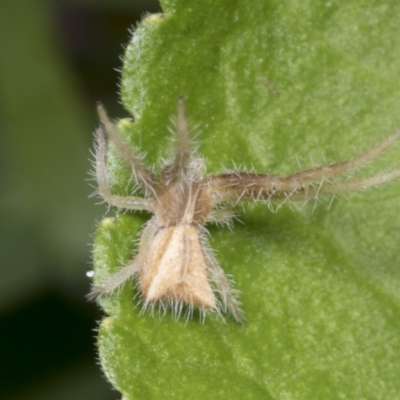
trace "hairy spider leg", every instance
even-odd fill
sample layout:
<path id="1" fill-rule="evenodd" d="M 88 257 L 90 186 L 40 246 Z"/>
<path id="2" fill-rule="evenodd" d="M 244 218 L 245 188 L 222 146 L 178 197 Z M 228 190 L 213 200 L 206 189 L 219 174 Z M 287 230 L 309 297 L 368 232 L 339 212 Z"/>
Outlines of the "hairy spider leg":
<path id="1" fill-rule="evenodd" d="M 325 180 L 354 170 L 376 158 L 385 150 L 394 144 L 400 137 L 400 129 L 369 150 L 349 160 L 336 163 L 303 171 L 284 177 L 278 175 L 241 172 L 229 173 L 221 175 L 207 177 L 210 189 L 213 193 L 213 206 L 224 202 L 245 201 L 271 201 L 283 199 L 298 200 L 305 200 L 316 197 L 320 194 L 331 194 L 355 191 L 386 182 L 400 175 L 398 169 L 385 173 L 381 173 L 369 178 L 349 180 L 344 182 L 329 182 Z M 317 180 L 321 180 L 320 184 L 310 184 Z"/>
<path id="2" fill-rule="evenodd" d="M 176 146 L 173 161 L 164 168 L 163 174 L 168 186 L 175 184 L 177 182 L 184 182 L 187 176 L 188 176 L 190 163 L 192 156 L 191 142 L 189 137 L 189 133 L 187 123 L 185 116 L 184 103 L 183 98 L 179 96 L 177 108 L 176 133 Z"/>
<path id="3" fill-rule="evenodd" d="M 304 188 L 301 188 L 298 192 L 294 192 L 290 197 L 290 201 L 306 200 L 322 194 L 336 194 L 357 191 L 366 189 L 370 187 L 376 186 L 389 181 L 400 176 L 400 169 L 395 169 L 387 172 L 378 174 L 371 177 L 338 182 L 324 182 L 320 185 L 308 185 Z"/>
<path id="4" fill-rule="evenodd" d="M 97 109 L 100 120 L 108 137 L 115 146 L 122 159 L 131 167 L 133 176 L 136 183 L 138 184 L 150 194 L 154 194 L 152 195 L 157 198 L 157 194 L 160 185 L 152 171 L 145 167 L 141 156 L 136 154 L 125 142 L 114 123 L 111 122 L 102 104 L 98 102 Z"/>
<path id="5" fill-rule="evenodd" d="M 235 292 L 232 288 L 223 270 L 219 265 L 207 243 L 205 242 L 206 238 L 202 238 L 203 250 L 210 277 L 215 286 L 216 291 L 219 293 L 224 311 L 232 315 L 237 322 L 241 324 L 245 324 L 245 319 L 243 313 L 239 307 L 239 303 L 236 299 L 234 295 Z"/>
<path id="6" fill-rule="evenodd" d="M 147 199 L 131 196 L 121 196 L 112 194 L 108 181 L 105 159 L 106 157 L 106 142 L 103 130 L 99 127 L 96 131 L 96 143 L 97 143 L 95 151 L 95 169 L 98 186 L 98 192 L 103 199 L 110 205 L 115 206 L 121 209 L 140 210 L 144 210 L 153 211 L 154 208 L 152 199 Z"/>
<path id="7" fill-rule="evenodd" d="M 298 172 L 283 178 L 290 180 L 295 179 L 299 181 L 303 184 L 309 182 L 320 179 L 325 179 L 344 174 L 358 168 L 376 158 L 385 150 L 392 146 L 400 137 L 400 129 L 394 133 L 388 136 L 370 149 L 348 160 L 335 163 L 325 166 L 318 167 Z"/>
<path id="8" fill-rule="evenodd" d="M 137 255 L 134 259 L 104 282 L 105 283 L 94 286 L 92 290 L 87 297 L 90 299 L 94 299 L 105 294 L 110 293 L 119 288 L 128 280 L 135 275 L 139 274 L 145 264 L 149 252 L 151 248 L 151 245 L 158 230 L 153 221 L 155 221 L 152 218 L 147 224 L 142 234 Z"/>

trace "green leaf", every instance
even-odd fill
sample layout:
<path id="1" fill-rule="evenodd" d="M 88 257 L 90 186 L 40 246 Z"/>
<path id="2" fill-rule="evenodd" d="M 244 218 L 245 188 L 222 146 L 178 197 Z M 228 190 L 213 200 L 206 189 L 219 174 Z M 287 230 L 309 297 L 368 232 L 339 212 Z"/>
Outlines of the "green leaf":
<path id="1" fill-rule="evenodd" d="M 228 317 L 225 322 L 210 314 L 202 326 L 197 319 L 174 322 L 169 315 L 161 319 L 148 313 L 140 314 L 134 285 L 126 285 L 121 292 L 103 299 L 100 303 L 109 316 L 101 324 L 99 335 L 100 360 L 107 377 L 126 399 L 329 399 L 395 399 L 400 391 L 400 298 L 399 293 L 400 185 L 396 182 L 356 195 L 309 204 L 297 211 L 286 202 L 274 214 L 264 205 L 246 206 L 238 211 L 242 223 L 237 222 L 232 230 L 210 227 L 211 244 L 223 269 L 234 277 L 247 320 L 241 327 Z M 267 1 L 163 0 L 164 15 L 149 15 L 137 28 L 125 54 L 122 84 L 123 103 L 135 118 L 135 122 L 120 124 L 130 143 L 146 152 L 149 164 L 160 164 L 160 159 L 167 156 L 171 137 L 168 129 L 170 116 L 174 115 L 178 94 L 184 96 L 188 116 L 193 126 L 200 124 L 200 152 L 205 156 L 209 174 L 240 165 L 253 166 L 259 172 L 286 174 L 315 165 L 348 158 L 370 147 L 400 126 L 400 57 L 400 3 L 373 1 Z M 131 259 L 137 236 L 148 215 L 124 213 L 100 223 L 96 234 L 94 254 L 97 279 L 101 280 Z M 125 194 L 130 173 L 114 155 L 109 158 L 110 175 L 116 192 Z M 388 151 L 384 157 L 355 175 L 367 176 L 398 163 L 398 147 Z"/>

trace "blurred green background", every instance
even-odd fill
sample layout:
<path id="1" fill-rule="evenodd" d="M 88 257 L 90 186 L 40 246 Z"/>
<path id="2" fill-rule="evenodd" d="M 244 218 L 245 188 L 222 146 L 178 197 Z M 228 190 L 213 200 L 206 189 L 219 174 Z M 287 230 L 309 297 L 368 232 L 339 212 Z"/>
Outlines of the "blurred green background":
<path id="1" fill-rule="evenodd" d="M 86 303 L 85 296 L 89 289 L 89 280 L 84 273 L 91 269 L 90 243 L 96 222 L 107 212 L 103 205 L 95 205 L 99 199 L 88 197 L 93 191 L 89 181 L 91 136 L 96 126 L 95 102 L 101 99 L 113 117 L 128 116 L 119 103 L 118 86 L 123 47 L 130 39 L 129 30 L 148 12 L 160 12 L 157 0 L 2 0 L 0 4 L 0 216 L 0 319 L 0 399 L 75 399 L 96 400 L 119 399 L 118 395 L 104 379 L 96 363 L 95 332 L 101 313 L 95 304 Z"/>

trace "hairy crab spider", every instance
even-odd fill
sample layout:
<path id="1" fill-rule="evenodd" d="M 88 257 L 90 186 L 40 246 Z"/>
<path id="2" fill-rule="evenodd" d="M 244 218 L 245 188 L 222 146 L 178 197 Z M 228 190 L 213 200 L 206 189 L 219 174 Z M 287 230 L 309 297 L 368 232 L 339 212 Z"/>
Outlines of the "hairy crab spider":
<path id="1" fill-rule="evenodd" d="M 110 205 L 125 210 L 147 210 L 155 215 L 146 223 L 142 233 L 137 254 L 133 260 L 103 283 L 94 285 L 88 298 L 96 298 L 120 288 L 131 277 L 137 276 L 144 308 L 158 306 L 165 311 L 169 306 L 177 317 L 185 305 L 190 316 L 195 307 L 199 308 L 202 316 L 207 310 L 230 313 L 238 323 L 244 323 L 244 318 L 229 281 L 210 250 L 204 233 L 206 222 L 229 223 L 234 215 L 220 206 L 227 203 L 235 204 L 240 201 L 264 202 L 268 203 L 278 200 L 302 201 L 321 195 L 355 191 L 378 185 L 400 176 L 400 168 L 365 178 L 331 182 L 326 180 L 352 171 L 374 159 L 400 138 L 400 130 L 389 136 L 371 149 L 348 160 L 306 170 L 284 177 L 278 175 L 243 172 L 231 172 L 219 175 L 205 175 L 204 160 L 194 154 L 189 136 L 182 97 L 178 102 L 177 129 L 177 142 L 172 160 L 162 167 L 159 178 L 143 164 L 142 157 L 127 146 L 115 125 L 109 119 L 103 107 L 99 104 L 98 111 L 101 125 L 96 132 L 95 172 L 100 196 Z M 106 136 L 114 144 L 120 156 L 131 168 L 134 180 L 145 192 L 145 198 L 114 195 L 109 187 L 105 162 L 106 154 Z"/>

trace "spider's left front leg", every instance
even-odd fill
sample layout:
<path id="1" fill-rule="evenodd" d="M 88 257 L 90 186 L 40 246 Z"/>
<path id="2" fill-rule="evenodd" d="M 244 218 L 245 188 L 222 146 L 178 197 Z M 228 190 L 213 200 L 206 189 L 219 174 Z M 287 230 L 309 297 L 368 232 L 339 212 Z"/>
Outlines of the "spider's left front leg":
<path id="1" fill-rule="evenodd" d="M 105 133 L 110 140 L 114 145 L 122 159 L 131 167 L 132 173 L 135 180 L 147 193 L 157 199 L 157 194 L 160 189 L 160 183 L 156 178 L 151 170 L 146 167 L 143 162 L 142 156 L 134 151 L 129 146 L 124 140 L 119 130 L 115 124 L 111 122 L 104 108 L 100 102 L 97 107 L 98 114 Z"/>
<path id="2" fill-rule="evenodd" d="M 106 142 L 103 130 L 99 127 L 96 131 L 95 165 L 95 173 L 98 186 L 98 193 L 109 205 L 117 207 L 121 209 L 136 210 L 145 210 L 153 212 L 154 207 L 152 198 L 147 199 L 131 196 L 123 196 L 115 195 L 112 193 L 108 182 L 106 164 L 105 160 L 106 156 Z"/>

